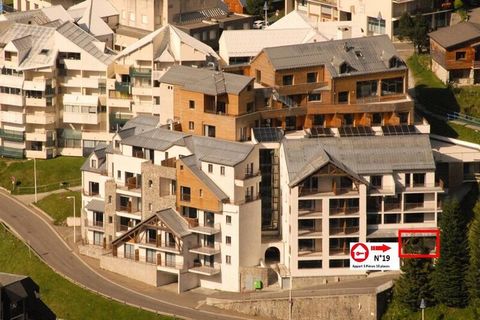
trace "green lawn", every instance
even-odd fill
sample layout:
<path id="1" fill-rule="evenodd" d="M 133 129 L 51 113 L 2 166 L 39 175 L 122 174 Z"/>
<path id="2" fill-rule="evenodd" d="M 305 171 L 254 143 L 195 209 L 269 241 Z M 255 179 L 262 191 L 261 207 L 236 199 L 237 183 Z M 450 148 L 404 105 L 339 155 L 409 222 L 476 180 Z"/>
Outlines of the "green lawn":
<path id="1" fill-rule="evenodd" d="M 409 68 L 415 79 L 415 91 L 418 101 L 429 111 L 442 115 L 446 112 L 459 112 L 469 114 L 473 116 L 480 116 L 480 99 L 475 98 L 480 96 L 480 88 L 475 87 L 461 88 L 449 88 L 438 79 L 429 69 L 430 59 L 430 55 L 414 55 L 407 60 Z M 427 119 L 431 126 L 431 132 L 436 134 L 463 140 L 476 143 L 480 143 L 480 138 L 478 132 L 464 126 L 450 122 L 442 121 L 427 114 L 422 114 Z"/>
<path id="2" fill-rule="evenodd" d="M 44 192 L 54 190 L 60 188 L 60 183 L 65 181 L 70 183 L 71 186 L 81 184 L 81 175 L 80 168 L 86 158 L 81 157 L 57 157 L 57 158 L 46 160 L 37 160 L 37 188 L 38 192 Z M 34 171 L 33 160 L 24 160 L 20 161 L 0 161 L 0 185 L 8 190 L 12 190 L 11 176 L 16 178 L 17 184 L 14 193 L 34 193 Z"/>
<path id="3" fill-rule="evenodd" d="M 88 319 L 103 320 L 109 320 L 113 319 L 120 320 L 128 320 L 133 319 L 138 320 L 155 319 L 159 320 L 161 319 L 165 320 L 174 318 L 155 315 L 152 313 L 118 303 L 104 298 L 79 287 L 66 280 L 52 271 L 49 267 L 39 260 L 32 252 L 31 256 L 28 249 L 24 244 L 9 233 L 1 225 L 0 230 L 0 270 L 3 272 L 20 274 L 30 276 L 40 287 L 41 298 L 59 318 L 71 320 L 83 320 Z"/>
<path id="4" fill-rule="evenodd" d="M 54 223 L 58 225 L 63 223 L 68 216 L 73 216 L 73 210 L 72 199 L 67 199 L 70 195 L 75 197 L 76 216 L 79 217 L 81 213 L 81 192 L 66 191 L 59 193 L 54 193 L 38 201 L 36 205 L 48 214 L 54 219 Z"/>

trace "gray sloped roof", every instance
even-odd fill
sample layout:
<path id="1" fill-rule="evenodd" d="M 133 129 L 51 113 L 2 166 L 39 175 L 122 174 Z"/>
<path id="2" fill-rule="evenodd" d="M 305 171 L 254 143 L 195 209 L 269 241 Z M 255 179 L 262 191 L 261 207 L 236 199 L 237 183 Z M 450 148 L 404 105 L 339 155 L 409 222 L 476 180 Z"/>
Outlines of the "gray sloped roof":
<path id="1" fill-rule="evenodd" d="M 20 281 L 26 278 L 27 278 L 27 276 L 0 272 L 0 287 L 9 285 L 16 282 Z"/>
<path id="2" fill-rule="evenodd" d="M 101 200 L 93 199 L 85 206 L 85 209 L 92 211 L 100 212 L 104 212 L 105 210 L 105 202 Z"/>
<path id="3" fill-rule="evenodd" d="M 273 66 L 275 70 L 289 69 L 325 65 L 332 77 L 339 77 L 343 75 L 349 75 L 382 72 L 390 70 L 403 69 L 407 68 L 403 65 L 392 68 L 389 67 L 390 59 L 394 57 L 398 59 L 399 55 L 387 35 L 364 37 L 330 41 L 309 43 L 285 46 L 267 48 L 263 49 Z M 340 74 L 339 69 L 339 65 L 344 62 L 347 63 L 355 70 L 346 74 Z"/>
<path id="4" fill-rule="evenodd" d="M 347 137 L 337 138 L 305 139 L 284 139 L 283 143 L 289 178 L 289 185 L 295 185 L 330 161 L 352 175 L 365 175 L 391 173 L 395 171 L 416 170 L 435 170 L 435 165 L 428 135 L 406 135 L 404 136 Z"/>
<path id="5" fill-rule="evenodd" d="M 167 208 L 169 209 L 164 209 L 156 213 L 157 217 L 166 224 L 173 233 L 180 237 L 184 237 L 192 233 L 189 231 L 188 224 L 184 218 L 182 218 L 178 212 L 171 208 Z"/>
<path id="6" fill-rule="evenodd" d="M 208 162 L 230 166 L 234 166 L 246 159 L 254 148 L 254 144 L 235 142 L 200 136 L 192 136 L 191 138 L 193 143 L 192 145 L 188 145 L 191 150 L 200 161 Z"/>
<path id="7" fill-rule="evenodd" d="M 238 94 L 251 82 L 253 78 L 245 76 L 207 69 L 196 68 L 179 65 L 174 65 L 159 79 L 159 82 L 183 86 L 185 89 L 196 92 L 200 92 L 211 95 L 223 94 L 224 93 Z"/>
<path id="8" fill-rule="evenodd" d="M 470 41 L 475 40 L 480 38 L 480 24 L 471 22 L 463 22 L 447 27 L 441 28 L 429 34 L 430 38 L 434 40 L 438 43 L 444 48 L 448 48 Z"/>
<path id="9" fill-rule="evenodd" d="M 158 150 L 163 151 L 169 148 L 174 145 L 178 145 L 182 146 L 185 145 L 183 138 L 187 135 L 183 133 L 160 128 L 154 128 L 156 129 L 149 130 L 139 134 L 130 136 L 122 140 L 122 144 L 135 146 Z"/>
<path id="10" fill-rule="evenodd" d="M 199 180 L 203 182 L 215 195 L 220 201 L 225 200 L 229 198 L 205 173 L 198 167 L 197 162 L 197 161 L 194 155 L 184 157 L 181 159 L 186 166 L 191 170 L 193 174 L 199 178 Z"/>

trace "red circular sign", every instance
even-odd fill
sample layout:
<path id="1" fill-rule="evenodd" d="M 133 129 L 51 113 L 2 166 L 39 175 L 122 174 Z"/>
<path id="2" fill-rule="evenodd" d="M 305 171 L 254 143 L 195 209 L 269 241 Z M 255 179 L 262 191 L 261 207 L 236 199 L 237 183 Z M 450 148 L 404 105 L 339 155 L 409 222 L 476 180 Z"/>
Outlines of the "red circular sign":
<path id="1" fill-rule="evenodd" d="M 350 254 L 353 260 L 355 260 L 357 262 L 362 262 L 366 260 L 368 258 L 369 254 L 369 250 L 367 246 L 365 244 L 361 243 L 358 243 L 352 246 Z"/>

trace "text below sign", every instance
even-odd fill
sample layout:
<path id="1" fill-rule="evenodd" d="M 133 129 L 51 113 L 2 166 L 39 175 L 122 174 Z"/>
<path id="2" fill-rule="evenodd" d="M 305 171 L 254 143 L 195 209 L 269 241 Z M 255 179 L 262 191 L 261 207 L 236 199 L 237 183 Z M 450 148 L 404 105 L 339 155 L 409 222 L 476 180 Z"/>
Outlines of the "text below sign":
<path id="1" fill-rule="evenodd" d="M 400 270 L 400 259 L 398 253 L 398 242 L 372 243 L 366 242 L 368 243 L 350 243 L 350 270 Z"/>

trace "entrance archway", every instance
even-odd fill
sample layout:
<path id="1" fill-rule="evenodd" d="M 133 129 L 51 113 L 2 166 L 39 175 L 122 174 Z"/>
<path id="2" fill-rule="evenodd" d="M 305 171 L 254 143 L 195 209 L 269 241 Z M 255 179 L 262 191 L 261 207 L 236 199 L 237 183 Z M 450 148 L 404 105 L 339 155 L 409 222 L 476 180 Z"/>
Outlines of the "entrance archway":
<path id="1" fill-rule="evenodd" d="M 278 263 L 280 262 L 280 251 L 278 248 L 274 247 L 269 247 L 265 252 L 265 263 L 268 265 Z"/>

